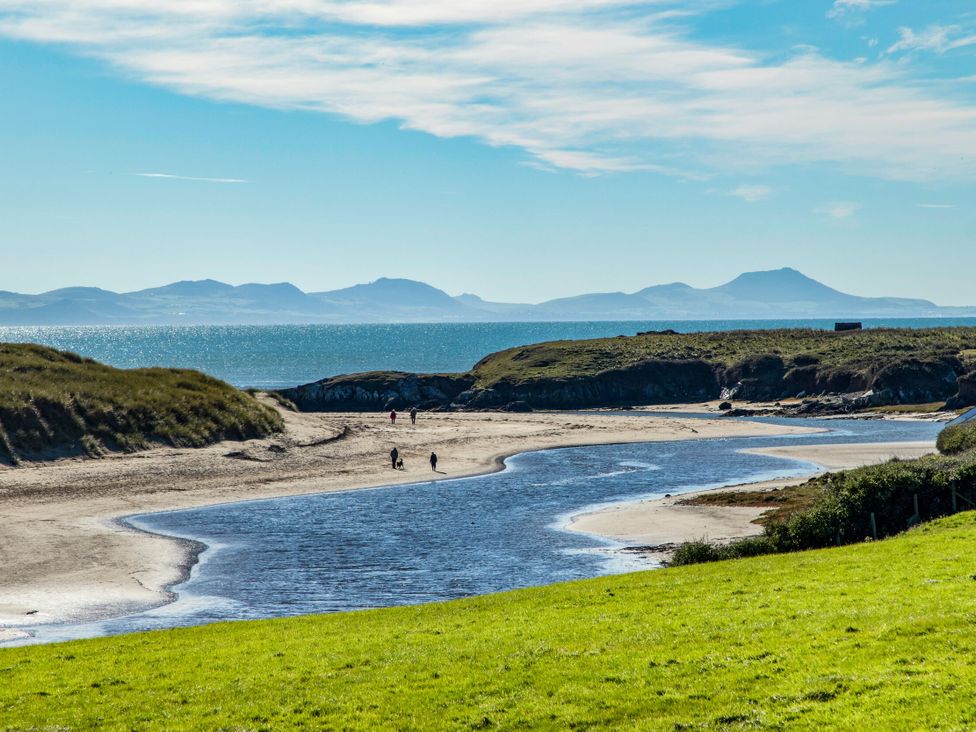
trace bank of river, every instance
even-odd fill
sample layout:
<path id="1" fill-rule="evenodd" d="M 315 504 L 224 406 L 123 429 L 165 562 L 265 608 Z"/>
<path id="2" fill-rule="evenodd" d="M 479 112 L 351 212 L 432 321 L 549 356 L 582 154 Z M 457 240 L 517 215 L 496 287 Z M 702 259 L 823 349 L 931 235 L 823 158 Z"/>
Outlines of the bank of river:
<path id="1" fill-rule="evenodd" d="M 785 444 L 880 442 L 933 440 L 942 426 L 936 422 L 768 419 L 760 421 L 830 430 L 821 434 L 576 447 L 520 454 L 508 460 L 503 472 L 478 477 L 367 490 L 272 499 L 131 517 L 129 523 L 143 530 L 200 541 L 207 546 L 187 580 L 173 588 L 176 601 L 152 610 L 101 622 L 33 627 L 35 643 L 228 620 L 329 612 L 436 601 L 656 566 L 647 559 L 617 551 L 621 544 L 564 530 L 567 517 L 596 506 L 643 497 L 805 474 L 817 469 L 813 464 L 744 450 Z"/>

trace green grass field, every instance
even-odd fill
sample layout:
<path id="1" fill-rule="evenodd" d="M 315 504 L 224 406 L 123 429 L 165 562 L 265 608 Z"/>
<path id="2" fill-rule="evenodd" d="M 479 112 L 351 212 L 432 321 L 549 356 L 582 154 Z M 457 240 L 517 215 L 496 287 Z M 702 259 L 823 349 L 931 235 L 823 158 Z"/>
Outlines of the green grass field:
<path id="1" fill-rule="evenodd" d="M 968 513 L 931 523 L 892 539 L 823 550 L 645 572 L 424 606 L 256 622 L 244 622 L 0 651 L 0 729 L 151 729 L 155 730 L 408 729 L 973 729 L 976 725 L 976 514 Z"/>
<path id="2" fill-rule="evenodd" d="M 280 415 L 254 398 L 217 379 L 195 371 L 179 369 L 151 368 L 124 370 L 113 368 L 73 354 L 37 345 L 0 343 L 0 460 L 15 463 L 22 459 L 52 457 L 68 453 L 97 455 L 106 450 L 138 450 L 160 443 L 178 446 L 199 446 L 225 439 L 246 439 L 263 436 L 284 427 Z"/>

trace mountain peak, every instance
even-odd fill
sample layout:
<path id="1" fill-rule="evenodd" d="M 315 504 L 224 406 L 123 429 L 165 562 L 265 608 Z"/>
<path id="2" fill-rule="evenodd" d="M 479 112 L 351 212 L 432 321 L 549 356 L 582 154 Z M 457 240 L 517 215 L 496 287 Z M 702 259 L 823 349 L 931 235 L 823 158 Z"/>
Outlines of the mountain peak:
<path id="1" fill-rule="evenodd" d="M 168 295 L 187 297 L 204 297 L 227 292 L 234 289 L 233 286 L 213 279 L 204 279 L 202 280 L 183 280 L 159 287 L 142 290 L 126 294 L 139 296 Z"/>
<path id="2" fill-rule="evenodd" d="M 459 303 L 445 292 L 426 283 L 410 279 L 382 277 L 371 282 L 328 292 L 314 293 L 314 296 L 335 302 L 355 303 L 365 301 L 391 306 L 426 307 L 442 307 L 452 309 L 458 307 Z"/>
<path id="3" fill-rule="evenodd" d="M 728 283 L 711 289 L 712 291 L 744 300 L 774 302 L 822 301 L 830 300 L 834 301 L 854 297 L 824 285 L 789 266 L 774 270 L 755 271 L 743 273 Z"/>

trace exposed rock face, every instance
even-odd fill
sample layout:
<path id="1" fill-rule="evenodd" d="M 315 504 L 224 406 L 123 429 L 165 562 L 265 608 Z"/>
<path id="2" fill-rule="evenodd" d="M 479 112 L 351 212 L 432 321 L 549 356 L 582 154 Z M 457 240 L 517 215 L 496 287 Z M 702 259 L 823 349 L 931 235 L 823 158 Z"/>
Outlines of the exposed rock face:
<path id="1" fill-rule="evenodd" d="M 946 400 L 957 392 L 957 377 L 963 366 L 955 359 L 934 362 L 930 361 L 926 362 L 909 359 L 885 366 L 874 378 L 871 386 L 876 395 L 876 403 L 899 404 L 926 403 Z"/>
<path id="2" fill-rule="evenodd" d="M 474 383 L 473 378 L 463 375 L 432 375 L 397 372 L 373 372 L 369 373 L 334 377 L 289 389 L 280 390 L 281 394 L 292 401 L 301 411 L 381 411 L 391 409 L 401 410 L 414 406 L 427 409 L 446 406 Z"/>
<path id="3" fill-rule="evenodd" d="M 937 402 L 951 398 L 954 405 L 976 404 L 976 374 L 957 377 L 964 369 L 955 357 L 934 361 L 904 360 L 889 364 L 875 374 L 844 368 L 822 366 L 816 357 L 798 357 L 787 363 L 775 354 L 753 356 L 727 369 L 701 360 L 649 360 L 587 376 L 539 378 L 515 382 L 503 379 L 486 388 L 476 388 L 474 377 L 467 375 L 422 375 L 397 372 L 379 372 L 335 377 L 280 392 L 304 411 L 376 411 L 417 407 L 426 409 L 493 410 L 569 409 L 703 401 L 719 398 L 720 394 L 735 394 L 736 399 L 770 401 L 802 394 L 838 396 L 836 411 L 889 404 Z M 822 400 L 812 403 L 830 412 L 833 402 Z"/>
<path id="4" fill-rule="evenodd" d="M 714 368 L 702 360 L 674 361 L 652 360 L 640 362 L 625 368 L 607 370 L 592 376 L 536 379 L 519 383 L 500 381 L 491 388 L 463 394 L 456 405 L 468 408 L 500 407 L 513 402 L 524 402 L 534 408 L 561 409 L 603 406 L 620 406 L 702 400 L 716 398 L 720 391 Z"/>
<path id="5" fill-rule="evenodd" d="M 783 380 L 786 369 L 783 359 L 779 355 L 763 354 L 750 357 L 722 372 L 720 378 L 723 386 L 730 387 L 734 385 L 739 387 L 736 391 L 736 397 L 740 399 L 753 400 L 775 399 L 783 394 Z"/>
<path id="6" fill-rule="evenodd" d="M 951 409 L 957 409 L 976 405 L 976 371 L 972 371 L 957 378 L 957 393 L 947 401 L 947 407 Z"/>
<path id="7" fill-rule="evenodd" d="M 478 410 L 491 409 L 522 411 L 541 408 L 564 409 L 600 406 L 617 406 L 713 399 L 718 396 L 719 388 L 715 370 L 704 361 L 645 361 L 626 368 L 609 370 L 587 377 L 540 379 L 519 383 L 500 381 L 491 388 L 473 389 L 474 378 L 464 375 L 421 375 L 393 372 L 372 373 L 336 377 L 279 392 L 303 411 L 375 411 L 406 408 L 413 405 L 424 409 L 447 408 Z"/>

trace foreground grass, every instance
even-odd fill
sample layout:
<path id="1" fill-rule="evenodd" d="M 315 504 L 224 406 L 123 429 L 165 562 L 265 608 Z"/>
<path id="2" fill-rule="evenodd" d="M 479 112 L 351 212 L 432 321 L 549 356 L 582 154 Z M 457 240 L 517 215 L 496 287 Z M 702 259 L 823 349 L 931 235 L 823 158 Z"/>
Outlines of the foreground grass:
<path id="1" fill-rule="evenodd" d="M 30 648 L 0 650 L 0 729 L 413 729 L 417 728 L 810 729 L 972 729 L 976 724 L 976 669 L 971 662 L 976 648 L 976 513 L 936 521 L 890 540 L 798 554 L 772 556 L 590 580 L 449 603 L 346 614 L 218 625 Z"/>
<path id="2" fill-rule="evenodd" d="M 105 450 L 138 450 L 158 443 L 180 446 L 199 446 L 225 439 L 246 439 L 266 435 L 283 427 L 281 417 L 274 410 L 259 403 L 254 397 L 216 379 L 192 370 L 153 368 L 126 370 L 113 368 L 73 354 L 37 345 L 0 343 L 0 460 L 15 463 L 22 459 L 54 456 L 62 452 L 96 455 Z"/>

